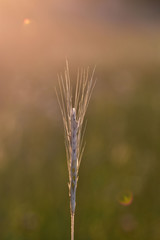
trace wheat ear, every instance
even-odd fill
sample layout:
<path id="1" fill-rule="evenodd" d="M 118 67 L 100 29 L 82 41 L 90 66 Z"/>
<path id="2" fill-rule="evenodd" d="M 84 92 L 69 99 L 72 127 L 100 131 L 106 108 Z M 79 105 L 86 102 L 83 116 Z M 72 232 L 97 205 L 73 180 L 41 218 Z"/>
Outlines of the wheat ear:
<path id="1" fill-rule="evenodd" d="M 84 149 L 85 145 L 83 144 L 83 140 L 86 124 L 83 126 L 85 114 L 90 100 L 93 89 L 95 85 L 94 75 L 95 67 L 90 76 L 89 74 L 89 68 L 83 69 L 78 70 L 77 75 L 77 79 L 74 97 L 73 99 L 69 70 L 68 63 L 66 60 L 66 68 L 63 75 L 58 75 L 59 89 L 59 95 L 56 90 L 57 97 L 62 115 L 64 127 L 65 137 L 65 145 L 66 149 L 67 161 L 69 176 L 69 185 L 68 183 L 69 189 L 70 202 L 71 224 L 71 240 L 74 240 L 74 219 L 76 203 L 76 192 L 78 177 L 78 173 L 82 156 Z"/>

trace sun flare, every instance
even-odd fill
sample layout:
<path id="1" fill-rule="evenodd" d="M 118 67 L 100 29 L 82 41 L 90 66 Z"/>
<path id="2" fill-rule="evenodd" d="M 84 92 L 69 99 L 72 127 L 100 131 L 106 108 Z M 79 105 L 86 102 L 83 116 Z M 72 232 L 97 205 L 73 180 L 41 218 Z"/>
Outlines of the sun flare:
<path id="1" fill-rule="evenodd" d="M 25 24 L 23 25 L 27 25 L 31 24 L 31 20 L 29 18 L 25 18 L 23 22 Z"/>

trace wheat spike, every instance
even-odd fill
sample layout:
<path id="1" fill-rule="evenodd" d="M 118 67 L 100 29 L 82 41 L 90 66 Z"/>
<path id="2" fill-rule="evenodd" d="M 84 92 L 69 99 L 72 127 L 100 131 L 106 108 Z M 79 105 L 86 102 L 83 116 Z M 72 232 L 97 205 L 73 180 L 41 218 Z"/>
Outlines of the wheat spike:
<path id="1" fill-rule="evenodd" d="M 83 128 L 85 114 L 88 106 L 95 83 L 94 77 L 95 67 L 93 70 L 91 76 L 89 76 L 89 68 L 85 69 L 78 69 L 77 75 L 77 79 L 75 91 L 74 98 L 73 97 L 69 70 L 68 61 L 66 61 L 66 67 L 63 75 L 58 75 L 59 89 L 59 95 L 56 90 L 56 92 L 62 116 L 64 128 L 65 136 L 65 145 L 66 149 L 67 161 L 69 176 L 69 185 L 68 183 L 69 189 L 70 202 L 71 222 L 71 240 L 74 240 L 74 219 L 76 203 L 76 193 L 78 178 L 78 173 L 81 160 L 85 145 L 83 143 L 84 134 L 86 126 L 85 124 Z"/>

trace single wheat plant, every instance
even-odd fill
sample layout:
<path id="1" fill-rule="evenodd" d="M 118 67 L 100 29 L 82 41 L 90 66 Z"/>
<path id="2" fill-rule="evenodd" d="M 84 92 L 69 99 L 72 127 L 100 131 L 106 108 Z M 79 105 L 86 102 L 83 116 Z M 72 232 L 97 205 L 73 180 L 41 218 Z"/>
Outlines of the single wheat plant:
<path id="1" fill-rule="evenodd" d="M 85 69 L 78 69 L 77 75 L 77 79 L 74 94 L 74 96 L 72 92 L 72 85 L 71 83 L 68 63 L 66 60 L 66 66 L 64 74 L 58 75 L 59 90 L 58 93 L 56 92 L 63 120 L 65 136 L 65 145 L 66 149 L 67 161 L 69 176 L 69 184 L 68 182 L 69 190 L 70 203 L 71 223 L 71 240 L 74 240 L 74 221 L 76 202 L 76 193 L 78 178 L 78 174 L 82 156 L 84 151 L 85 144 L 83 142 L 84 135 L 86 124 L 83 124 L 85 115 L 91 96 L 95 83 L 94 77 L 95 67 L 90 75 L 89 68 Z"/>

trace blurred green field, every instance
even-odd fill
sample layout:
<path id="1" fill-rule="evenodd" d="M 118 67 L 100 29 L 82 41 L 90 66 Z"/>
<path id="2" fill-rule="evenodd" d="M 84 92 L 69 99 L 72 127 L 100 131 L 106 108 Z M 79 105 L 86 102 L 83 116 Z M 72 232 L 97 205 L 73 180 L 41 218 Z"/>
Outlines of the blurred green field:
<path id="1" fill-rule="evenodd" d="M 80 168 L 77 195 L 77 204 L 75 222 L 75 240 L 94 240 L 138 240 L 160 240 L 160 193 L 159 188 L 160 178 L 160 69 L 158 65 L 137 66 L 124 64 L 109 68 L 104 64 L 97 67 L 96 77 L 98 78 L 87 114 L 88 123 L 85 137 L 87 145 Z M 70 219 L 68 189 L 68 176 L 64 145 L 62 120 L 54 91 L 55 81 L 53 84 L 51 76 L 45 82 L 41 81 L 26 83 L 24 88 L 28 90 L 24 101 L 20 102 L 24 95 L 18 98 L 12 103 L 13 96 L 6 95 L 0 97 L 6 101 L 1 101 L 0 135 L 0 240 L 33 240 L 70 239 Z"/>

